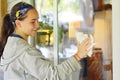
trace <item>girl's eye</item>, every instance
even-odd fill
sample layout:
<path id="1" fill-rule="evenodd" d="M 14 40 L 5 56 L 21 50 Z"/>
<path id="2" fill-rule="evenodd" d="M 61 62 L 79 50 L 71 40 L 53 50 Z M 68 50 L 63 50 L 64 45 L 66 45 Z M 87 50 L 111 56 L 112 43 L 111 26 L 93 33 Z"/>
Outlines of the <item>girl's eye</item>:
<path id="1" fill-rule="evenodd" d="M 36 22 L 32 22 L 30 23 L 34 23 Z"/>

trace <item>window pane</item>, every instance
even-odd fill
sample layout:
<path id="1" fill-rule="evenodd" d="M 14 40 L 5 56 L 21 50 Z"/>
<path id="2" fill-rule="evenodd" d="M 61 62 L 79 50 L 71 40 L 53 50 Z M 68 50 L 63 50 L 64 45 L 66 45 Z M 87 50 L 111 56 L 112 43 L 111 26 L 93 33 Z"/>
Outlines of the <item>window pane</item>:
<path id="1" fill-rule="evenodd" d="M 85 38 L 90 36 L 88 35 L 92 35 L 93 39 L 93 43 L 95 43 L 95 45 L 92 51 L 93 55 L 92 53 L 91 57 L 87 57 L 81 60 L 80 63 L 82 65 L 82 69 L 73 74 L 66 80 L 112 80 L 112 34 L 111 36 L 112 30 L 112 13 L 111 4 L 108 3 L 108 0 L 103 0 L 105 1 L 105 5 L 104 2 L 101 0 L 58 0 L 58 34 L 57 39 L 58 37 L 59 51 L 59 61 L 60 63 L 72 56 L 76 53 L 77 49 L 77 45 L 78 41 L 80 42 Z M 37 48 L 39 48 L 45 57 L 50 59 L 52 60 L 54 55 L 53 48 L 54 41 L 53 37 L 54 33 L 53 26 L 53 0 L 35 0 L 36 2 L 36 6 L 38 10 L 40 15 L 40 19 L 39 19 L 41 27 L 38 31 L 37 40 L 36 39 L 37 44 Z"/>
<path id="2" fill-rule="evenodd" d="M 35 0 L 36 7 L 38 11 L 39 15 L 39 19 L 40 27 L 37 32 L 36 43 L 37 43 L 36 46 L 39 50 L 40 48 L 40 50 L 45 57 L 51 59 L 52 60 L 54 55 L 53 52 L 53 41 L 54 43 L 53 35 L 54 31 L 53 30 L 53 0 Z"/>

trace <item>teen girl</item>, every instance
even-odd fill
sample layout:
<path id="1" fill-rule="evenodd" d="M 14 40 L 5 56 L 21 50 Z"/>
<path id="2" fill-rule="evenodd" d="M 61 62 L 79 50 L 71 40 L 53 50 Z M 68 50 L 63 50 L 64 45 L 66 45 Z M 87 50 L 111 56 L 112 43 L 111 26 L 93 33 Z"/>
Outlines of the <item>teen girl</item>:
<path id="1" fill-rule="evenodd" d="M 3 68 L 4 72 L 4 80 L 63 80 L 67 77 L 72 73 L 81 69 L 81 64 L 80 66 L 79 62 L 82 58 L 86 56 L 89 51 L 89 50 L 86 49 L 91 46 L 90 45 L 91 43 L 89 38 L 85 39 L 81 44 L 78 44 L 78 50 L 75 54 L 75 55 L 71 57 L 62 63 L 56 66 L 55 66 L 47 60 L 45 58 L 35 47 L 33 47 L 27 43 L 28 36 L 35 36 L 37 31 L 38 26 L 39 28 L 38 17 L 38 13 L 34 7 L 29 4 L 23 2 L 19 2 L 13 7 L 10 13 L 5 15 L 1 31 L 0 42 L 0 49 L 1 67 Z"/>

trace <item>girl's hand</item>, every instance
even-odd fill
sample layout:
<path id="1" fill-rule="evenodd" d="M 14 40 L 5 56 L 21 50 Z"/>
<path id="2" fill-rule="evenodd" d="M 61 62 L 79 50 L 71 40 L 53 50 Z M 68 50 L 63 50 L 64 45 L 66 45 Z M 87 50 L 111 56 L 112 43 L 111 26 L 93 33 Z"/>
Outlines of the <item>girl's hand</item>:
<path id="1" fill-rule="evenodd" d="M 91 44 L 91 39 L 90 38 L 86 38 L 86 39 L 82 41 L 82 42 L 78 44 L 78 50 L 76 54 L 74 56 L 78 61 L 82 58 L 83 58 L 88 55 L 88 54 L 91 49 L 90 47 L 92 43 Z"/>

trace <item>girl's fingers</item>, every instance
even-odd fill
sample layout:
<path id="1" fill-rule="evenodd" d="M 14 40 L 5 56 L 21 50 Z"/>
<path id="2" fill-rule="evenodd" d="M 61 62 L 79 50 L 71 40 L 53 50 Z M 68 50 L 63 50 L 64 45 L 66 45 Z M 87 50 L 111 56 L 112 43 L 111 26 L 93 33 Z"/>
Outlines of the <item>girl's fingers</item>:
<path id="1" fill-rule="evenodd" d="M 79 54 L 84 56 L 88 55 L 88 54 L 92 48 L 92 46 L 91 48 L 92 43 L 90 38 L 86 38 L 81 44 L 78 44 L 78 50 Z"/>
<path id="2" fill-rule="evenodd" d="M 90 38 L 87 38 L 80 44 L 82 47 L 87 46 L 90 44 L 91 44 L 91 42 Z"/>

